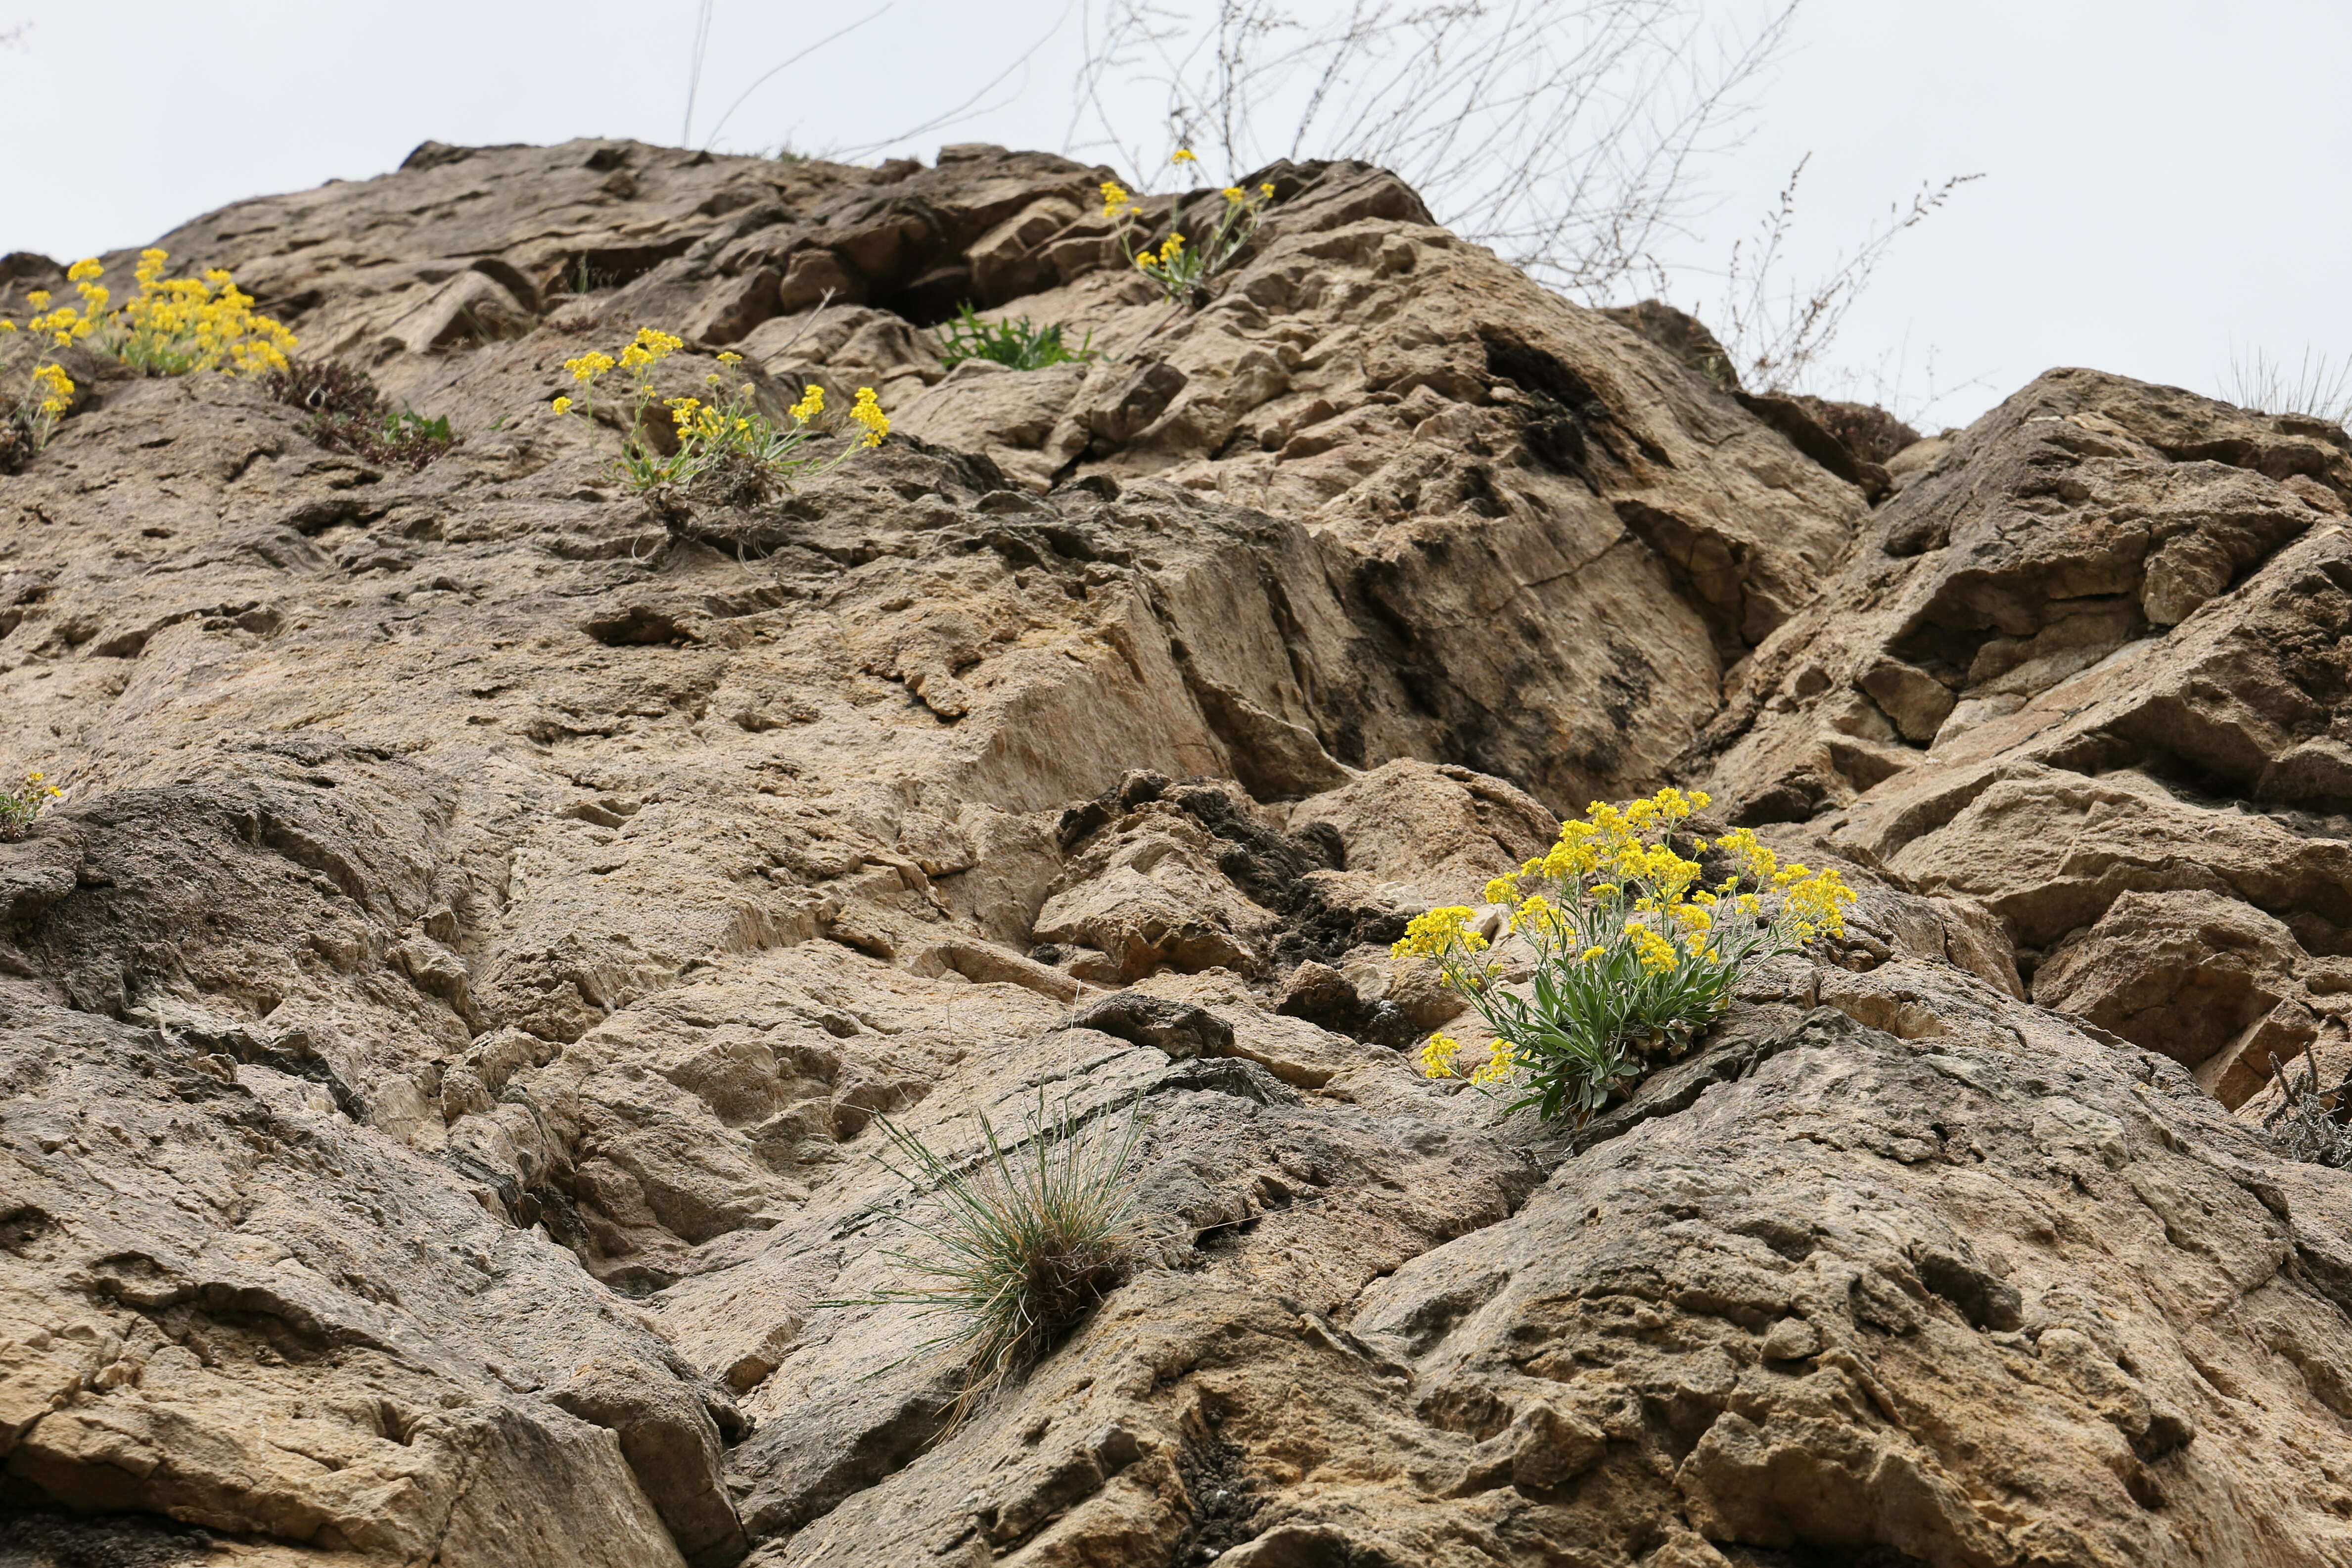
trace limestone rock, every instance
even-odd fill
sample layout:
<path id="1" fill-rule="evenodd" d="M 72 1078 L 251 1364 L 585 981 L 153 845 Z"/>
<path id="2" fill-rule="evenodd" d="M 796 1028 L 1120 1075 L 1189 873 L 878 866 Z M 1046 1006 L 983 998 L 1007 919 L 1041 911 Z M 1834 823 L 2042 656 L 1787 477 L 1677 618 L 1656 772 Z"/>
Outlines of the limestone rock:
<path id="1" fill-rule="evenodd" d="M 864 169 L 595 142 L 416 152 L 397 174 L 238 204 L 165 237 L 176 264 L 226 267 L 304 337 L 468 439 L 415 473 L 326 451 L 252 383 L 142 378 L 74 350 L 86 400 L 0 495 L 0 773 L 42 766 L 72 795 L 0 857 L 0 1550 L 182 1552 L 199 1527 L 257 1563 L 700 1564 L 1628 1562 L 1698 1568 L 1777 1552 L 2050 1565 L 2343 1561 L 2352 1176 L 2289 1162 L 2253 1128 L 2273 1056 L 2352 1069 L 2352 724 L 2343 716 L 2352 447 L 2336 430 L 2076 371 L 2048 375 L 1972 429 L 1891 454 L 1882 510 L 1871 473 L 1633 328 L 1564 302 L 1443 230 L 1393 177 L 1353 163 L 1277 164 L 1268 224 L 1201 301 L 1172 310 L 1122 263 L 1082 164 L 976 145 Z M 1393 1047 L 1476 1018 L 1395 940 L 1422 908 L 1476 900 L 1590 799 L 1653 787 L 1679 769 L 1708 772 L 1719 812 L 1857 887 L 1845 937 L 1767 964 L 1694 1048 L 1580 1127 L 1536 1125 Z M 1022 1152 L 1041 1113 L 1138 1131 L 1133 1275 L 1034 1368 L 949 1429 L 960 1382 L 919 1314 L 869 1302 L 930 1239 L 880 1121 L 968 1166 L 985 1150 L 977 1113 Z M 551 414 L 566 361 L 648 323 L 691 336 L 659 390 L 693 393 L 728 344 L 765 406 L 873 385 L 901 426 L 888 445 L 783 494 L 641 497 L 615 479 L 615 427 Z M 1118 356 L 1047 373 L 940 366 L 926 330 L 963 302 L 1066 325 Z M 0 261 L 0 311 L 56 269 Z M 1213 191 L 1153 199 L 1149 222 L 1192 222 Z"/>

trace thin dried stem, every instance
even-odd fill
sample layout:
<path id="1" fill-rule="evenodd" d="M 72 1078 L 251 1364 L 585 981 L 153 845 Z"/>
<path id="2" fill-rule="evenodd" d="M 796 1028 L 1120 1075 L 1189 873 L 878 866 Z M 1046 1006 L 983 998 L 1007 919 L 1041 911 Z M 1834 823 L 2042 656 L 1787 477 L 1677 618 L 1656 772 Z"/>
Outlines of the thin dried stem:
<path id="1" fill-rule="evenodd" d="M 1786 281 L 1782 248 L 1795 224 L 1799 184 L 1811 156 L 1808 154 L 1795 166 L 1754 239 L 1735 244 L 1726 276 L 1722 310 L 1714 326 L 1731 354 L 1737 374 L 1752 390 L 1779 393 L 1799 390 L 1819 368 L 1848 314 L 1895 240 L 1942 207 L 1959 188 L 1982 175 L 1955 175 L 1939 185 L 1924 184 L 1907 205 L 1893 205 L 1886 218 L 1808 289 Z"/>
<path id="2" fill-rule="evenodd" d="M 1666 237 L 1683 234 L 1705 198 L 1695 174 L 1706 158 L 1737 144 L 1756 78 L 1787 37 L 1794 0 L 1743 37 L 1719 38 L 1692 0 L 1446 0 L 1419 5 L 1354 0 L 1310 21 L 1288 0 L 1217 0 L 1199 9 L 1163 0 L 1089 0 L 1069 143 L 1140 172 L 1162 169 L 1177 146 L 1222 161 L 1231 180 L 1286 155 L 1360 159 L 1391 169 L 1416 188 L 1440 220 L 1551 286 L 1597 301 L 1661 271 L 1652 254 Z"/>

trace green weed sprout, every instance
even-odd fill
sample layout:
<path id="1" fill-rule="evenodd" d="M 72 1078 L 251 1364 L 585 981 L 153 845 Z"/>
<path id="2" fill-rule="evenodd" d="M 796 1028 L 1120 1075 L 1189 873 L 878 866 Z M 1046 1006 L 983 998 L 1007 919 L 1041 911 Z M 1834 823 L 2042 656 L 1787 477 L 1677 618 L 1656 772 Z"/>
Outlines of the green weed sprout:
<path id="1" fill-rule="evenodd" d="M 1782 864 L 1748 829 L 1737 829 L 1713 842 L 1736 867 L 1715 889 L 1703 887 L 1701 864 L 1675 852 L 1670 834 L 1709 797 L 1668 787 L 1622 808 L 1593 802 L 1584 818 L 1566 821 L 1552 849 L 1486 886 L 1486 902 L 1509 906 L 1508 929 L 1530 945 L 1536 958 L 1525 992 L 1507 987 L 1468 907 L 1436 908 L 1412 919 L 1395 953 L 1436 961 L 1447 984 L 1473 1005 L 1494 1033 L 1488 1059 L 1468 1076 L 1479 1087 L 1517 1083 L 1525 1091 L 1509 1110 L 1533 1106 L 1545 1121 L 1570 1113 L 1581 1123 L 1624 1085 L 1684 1049 L 1694 1034 L 1722 1013 L 1738 979 L 1770 956 L 1796 951 L 1815 936 L 1843 934 L 1843 908 L 1855 899 L 1836 870 Z M 1431 1035 L 1420 1056 L 1426 1077 L 1454 1077 L 1459 1044 L 1443 1033 Z"/>
<path id="2" fill-rule="evenodd" d="M 1061 322 L 1034 327 L 1027 317 L 994 322 L 982 321 L 967 302 L 955 321 L 935 330 L 941 363 L 950 368 L 967 360 L 980 359 L 1025 372 L 1066 363 L 1081 363 L 1098 356 L 1091 347 L 1091 331 L 1075 351 L 1066 345 Z"/>

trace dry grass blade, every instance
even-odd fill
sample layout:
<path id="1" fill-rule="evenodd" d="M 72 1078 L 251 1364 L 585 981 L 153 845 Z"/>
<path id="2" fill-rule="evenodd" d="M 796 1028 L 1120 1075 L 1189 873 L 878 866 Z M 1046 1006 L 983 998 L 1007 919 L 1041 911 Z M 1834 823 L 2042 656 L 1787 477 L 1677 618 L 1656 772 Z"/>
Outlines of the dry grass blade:
<path id="1" fill-rule="evenodd" d="M 2244 354 L 2232 352 L 2225 394 L 2227 400 L 2242 407 L 2271 415 L 2295 414 L 2324 419 L 2340 425 L 2352 425 L 2352 358 L 2336 362 L 2306 347 L 2292 374 L 2283 361 L 2273 360 L 2260 348 Z"/>
<path id="2" fill-rule="evenodd" d="M 964 1379 L 950 1424 L 959 1423 L 975 1400 L 1038 1360 L 1128 1276 L 1138 1194 L 1129 1169 L 1142 1127 L 1139 1104 L 1130 1104 L 1118 1133 L 1091 1126 L 1067 1104 L 1050 1109 L 1043 1090 L 1023 1136 L 1010 1150 L 984 1113 L 975 1111 L 984 1147 L 969 1162 L 951 1161 L 887 1118 L 876 1119 L 904 1165 L 885 1163 L 924 1197 L 900 1222 L 925 1239 L 921 1250 L 894 1249 L 886 1255 L 912 1282 L 820 1306 L 908 1306 L 919 1316 L 944 1318 L 947 1327 L 892 1366 L 937 1351 L 964 1357 Z"/>

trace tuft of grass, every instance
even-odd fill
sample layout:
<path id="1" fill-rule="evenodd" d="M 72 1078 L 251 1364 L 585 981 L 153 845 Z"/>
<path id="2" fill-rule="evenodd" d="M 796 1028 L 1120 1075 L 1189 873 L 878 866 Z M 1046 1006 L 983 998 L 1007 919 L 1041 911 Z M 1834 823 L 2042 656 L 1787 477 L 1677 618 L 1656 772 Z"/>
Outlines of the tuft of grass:
<path id="1" fill-rule="evenodd" d="M 2226 381 L 2226 399 L 2243 408 L 2269 415 L 2298 414 L 2352 426 L 2352 358 L 2337 361 L 2305 347 L 2294 371 L 2258 348 L 2243 355 L 2233 351 Z"/>
<path id="2" fill-rule="evenodd" d="M 1091 331 L 1075 350 L 1066 344 L 1064 324 L 1034 325 L 1027 317 L 994 322 L 983 321 L 967 302 L 954 321 L 934 329 L 942 364 L 950 367 L 974 358 L 1024 371 L 1092 360 L 1100 354 L 1091 348 Z"/>
<path id="3" fill-rule="evenodd" d="M 389 404 L 364 372 L 332 361 L 295 361 L 268 376 L 265 385 L 277 401 L 310 412 L 312 439 L 327 449 L 351 453 L 371 462 L 417 471 L 457 444 L 446 416 L 428 418 Z"/>
<path id="4" fill-rule="evenodd" d="M 950 1162 L 911 1132 L 882 1117 L 876 1119 L 903 1163 L 884 1164 L 924 1196 L 899 1222 L 926 1241 L 921 1251 L 893 1250 L 887 1255 L 911 1282 L 820 1306 L 909 1306 L 919 1316 L 944 1320 L 943 1330 L 894 1365 L 939 1350 L 964 1357 L 964 1380 L 950 1422 L 959 1424 L 974 1401 L 1049 1353 L 1081 1319 L 1126 1279 L 1131 1268 L 1138 1193 L 1129 1168 L 1141 1131 L 1139 1103 L 1131 1103 L 1118 1132 L 1089 1128 L 1066 1102 L 1049 1109 L 1043 1089 L 1023 1140 L 1010 1151 L 984 1113 L 976 1111 L 985 1151 L 967 1165 Z"/>

